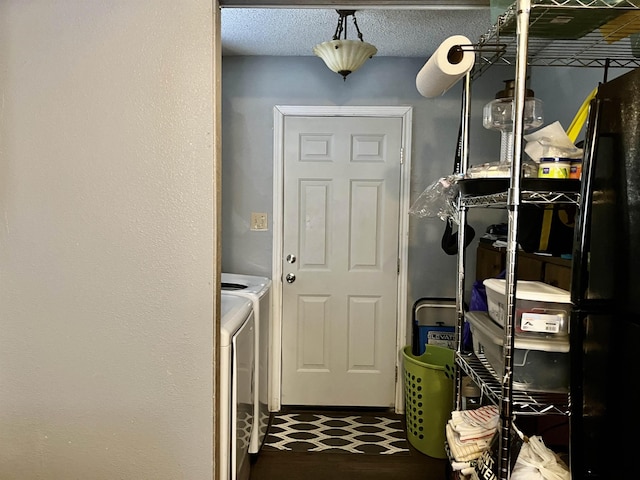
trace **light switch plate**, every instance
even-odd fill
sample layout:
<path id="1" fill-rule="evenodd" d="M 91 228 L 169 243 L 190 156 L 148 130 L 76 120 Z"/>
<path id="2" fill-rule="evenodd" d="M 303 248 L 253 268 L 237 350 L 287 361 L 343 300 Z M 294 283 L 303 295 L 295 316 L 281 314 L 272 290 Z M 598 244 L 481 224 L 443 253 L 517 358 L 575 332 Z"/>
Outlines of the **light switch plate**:
<path id="1" fill-rule="evenodd" d="M 251 224 L 250 229 L 253 231 L 261 231 L 268 230 L 268 226 L 267 215 L 266 213 L 261 213 L 251 212 Z"/>

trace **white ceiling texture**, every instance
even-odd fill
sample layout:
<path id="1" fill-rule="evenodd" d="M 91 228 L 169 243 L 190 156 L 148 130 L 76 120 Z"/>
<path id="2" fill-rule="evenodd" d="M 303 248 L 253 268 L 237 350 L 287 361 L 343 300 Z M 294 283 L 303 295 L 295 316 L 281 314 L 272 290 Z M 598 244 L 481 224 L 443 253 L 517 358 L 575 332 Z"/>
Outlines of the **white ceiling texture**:
<path id="1" fill-rule="evenodd" d="M 316 1 L 309 2 L 286 0 L 221 0 L 222 55 L 314 56 L 312 50 L 316 44 L 333 39 L 339 16 L 335 9 L 354 10 L 358 25 L 365 41 L 377 47 L 377 56 L 414 57 L 427 59 L 446 37 L 457 34 L 464 35 L 474 42 L 491 27 L 489 0 L 445 1 L 385 1 L 367 0 L 346 2 L 332 1 Z M 347 39 L 357 39 L 351 16 L 347 18 Z"/>

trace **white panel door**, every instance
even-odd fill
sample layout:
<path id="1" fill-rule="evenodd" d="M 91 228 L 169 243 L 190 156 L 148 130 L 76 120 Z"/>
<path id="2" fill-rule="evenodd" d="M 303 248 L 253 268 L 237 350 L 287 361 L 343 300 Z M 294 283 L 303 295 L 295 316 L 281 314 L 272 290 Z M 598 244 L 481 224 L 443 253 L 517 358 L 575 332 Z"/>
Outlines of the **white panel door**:
<path id="1" fill-rule="evenodd" d="M 305 117 L 287 116 L 284 125 L 284 180 L 282 362 L 282 403 L 288 405 L 365 406 L 395 406 L 396 325 L 398 285 L 398 246 L 402 124 L 402 118 L 342 117 Z"/>

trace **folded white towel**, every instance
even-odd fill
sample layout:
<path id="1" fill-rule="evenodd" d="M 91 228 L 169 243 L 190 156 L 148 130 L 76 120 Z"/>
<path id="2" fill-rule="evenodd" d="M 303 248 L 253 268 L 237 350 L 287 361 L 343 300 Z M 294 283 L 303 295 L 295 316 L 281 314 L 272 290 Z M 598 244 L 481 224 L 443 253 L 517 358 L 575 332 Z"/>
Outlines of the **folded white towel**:
<path id="1" fill-rule="evenodd" d="M 490 442 L 461 442 L 457 436 L 451 425 L 447 423 L 445 430 L 448 444 L 453 458 L 458 462 L 465 462 L 473 460 L 481 456 L 483 452 L 488 446 Z"/>
<path id="2" fill-rule="evenodd" d="M 472 463 L 468 461 L 464 462 L 460 462 L 452 461 L 451 464 L 453 470 L 455 471 L 459 471 L 470 467 Z"/>
<path id="3" fill-rule="evenodd" d="M 463 423 L 456 423 L 453 419 L 449 421 L 450 425 L 459 436 L 462 441 L 473 440 L 490 436 L 498 429 L 492 428 L 488 429 L 479 427 L 472 427 L 467 425 Z"/>
<path id="4" fill-rule="evenodd" d="M 458 434 L 461 441 L 472 441 L 482 439 L 491 438 L 497 429 L 498 423 L 498 409 L 494 406 L 485 406 L 474 410 L 470 410 L 452 411 L 451 416 L 450 423 L 455 432 Z"/>
<path id="5" fill-rule="evenodd" d="M 490 430 L 486 430 L 481 433 L 467 434 L 468 435 L 459 434 L 459 438 L 461 442 L 465 443 L 470 442 L 485 442 L 491 439 L 497 430 L 498 429 L 492 429 Z"/>
<path id="6" fill-rule="evenodd" d="M 483 406 L 476 409 L 462 410 L 461 412 L 470 423 L 487 428 L 497 427 L 499 411 L 497 406 L 491 405 Z"/>

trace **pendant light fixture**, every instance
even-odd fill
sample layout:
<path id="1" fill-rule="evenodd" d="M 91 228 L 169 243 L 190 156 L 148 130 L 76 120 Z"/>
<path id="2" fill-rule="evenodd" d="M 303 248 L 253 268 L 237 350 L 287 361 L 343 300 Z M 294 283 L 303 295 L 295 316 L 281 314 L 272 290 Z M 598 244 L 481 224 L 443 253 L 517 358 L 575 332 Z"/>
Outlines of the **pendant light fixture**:
<path id="1" fill-rule="evenodd" d="M 348 75 L 362 66 L 366 60 L 377 53 L 377 48 L 363 40 L 363 36 L 359 29 L 355 15 L 356 10 L 336 10 L 339 16 L 337 27 L 332 40 L 321 43 L 317 45 L 313 48 L 313 53 L 322 59 L 330 70 L 342 75 L 344 81 Z M 347 24 L 346 20 L 349 16 L 353 17 L 353 23 L 357 32 L 358 40 L 347 40 Z"/>

